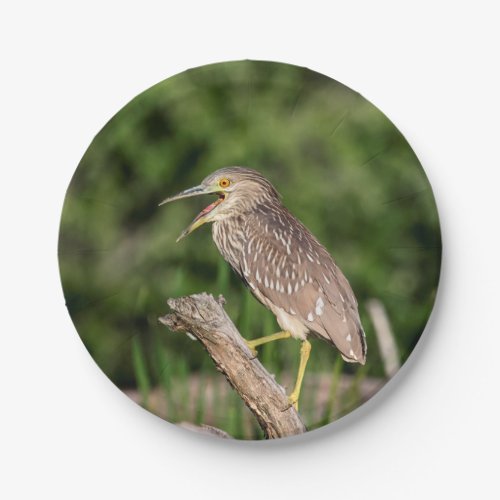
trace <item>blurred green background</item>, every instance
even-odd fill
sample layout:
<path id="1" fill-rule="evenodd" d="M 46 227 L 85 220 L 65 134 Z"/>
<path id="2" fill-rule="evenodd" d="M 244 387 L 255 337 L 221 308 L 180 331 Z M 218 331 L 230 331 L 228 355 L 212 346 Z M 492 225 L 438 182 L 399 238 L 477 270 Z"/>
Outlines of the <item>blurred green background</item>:
<path id="1" fill-rule="evenodd" d="M 366 311 L 366 301 L 374 297 L 382 302 L 392 325 L 401 363 L 406 360 L 425 326 L 433 304 L 439 275 L 441 246 L 438 216 L 430 185 L 412 149 L 391 122 L 361 95 L 322 75 L 300 67 L 268 62 L 240 61 L 195 68 L 161 82 L 132 100 L 105 125 L 88 148 L 68 188 L 62 215 L 59 245 L 60 271 L 67 307 L 78 332 L 96 363 L 114 383 L 145 407 L 172 422 L 210 423 L 240 438 L 258 438 L 262 436 L 252 417 L 198 344 L 182 334 L 170 332 L 156 319 L 167 312 L 166 298 L 205 291 L 226 296 L 226 310 L 244 336 L 251 339 L 280 330 L 272 315 L 251 296 L 216 251 L 209 226 L 200 229 L 176 245 L 175 240 L 182 230 L 211 199 L 194 198 L 159 208 L 158 203 L 167 196 L 198 183 L 207 175 L 221 166 L 243 165 L 259 170 L 271 180 L 283 197 L 283 202 L 327 247 L 347 276 L 357 296 L 368 343 L 368 358 L 365 367 L 344 363 L 333 347 L 314 339 L 301 402 L 301 413 L 310 429 L 340 417 L 375 393 L 387 380 L 372 321 Z M 290 392 L 298 365 L 299 343 L 291 339 L 262 346 L 259 356 L 265 366 Z"/>

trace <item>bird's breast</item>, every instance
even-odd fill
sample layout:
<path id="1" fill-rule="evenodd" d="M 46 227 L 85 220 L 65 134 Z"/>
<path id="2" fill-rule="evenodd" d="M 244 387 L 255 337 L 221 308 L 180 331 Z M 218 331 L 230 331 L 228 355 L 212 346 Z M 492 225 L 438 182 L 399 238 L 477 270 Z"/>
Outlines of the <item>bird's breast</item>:
<path id="1" fill-rule="evenodd" d="M 233 221 L 225 219 L 223 220 L 214 222 L 212 226 L 212 236 L 217 248 L 223 257 L 239 275 L 245 258 L 244 253 L 246 238 L 243 227 Z"/>

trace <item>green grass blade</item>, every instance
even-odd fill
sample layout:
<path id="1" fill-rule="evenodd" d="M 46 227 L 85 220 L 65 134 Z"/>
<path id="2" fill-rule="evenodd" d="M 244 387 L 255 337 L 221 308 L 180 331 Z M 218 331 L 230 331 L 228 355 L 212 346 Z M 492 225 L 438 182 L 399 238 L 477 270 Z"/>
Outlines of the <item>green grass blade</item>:
<path id="1" fill-rule="evenodd" d="M 163 391 L 166 402 L 166 413 L 164 417 L 169 421 L 174 422 L 178 421 L 174 397 L 172 379 L 173 371 L 172 362 L 167 351 L 163 346 L 157 335 L 154 339 L 154 363 L 156 378 L 156 383 L 158 383 Z"/>
<path id="2" fill-rule="evenodd" d="M 331 422 L 338 412 L 337 403 L 338 390 L 342 376 L 342 370 L 344 363 L 344 361 L 340 355 L 338 355 L 335 361 L 332 372 L 328 398 L 323 417 L 322 421 L 322 425 L 325 425 Z"/>
<path id="3" fill-rule="evenodd" d="M 138 337 L 134 337 L 132 340 L 132 360 L 136 382 L 141 396 L 141 403 L 143 407 L 148 408 L 148 402 L 151 386 L 150 378 L 148 373 L 146 360 L 141 343 Z"/>

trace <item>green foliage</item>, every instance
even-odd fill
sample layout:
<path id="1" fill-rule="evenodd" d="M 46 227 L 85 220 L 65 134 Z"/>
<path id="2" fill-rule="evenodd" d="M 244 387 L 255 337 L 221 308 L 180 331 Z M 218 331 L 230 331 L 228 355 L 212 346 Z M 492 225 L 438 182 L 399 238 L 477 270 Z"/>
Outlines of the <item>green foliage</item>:
<path id="1" fill-rule="evenodd" d="M 132 340 L 132 356 L 133 366 L 137 381 L 137 385 L 141 394 L 142 404 L 144 407 L 148 407 L 148 400 L 151 388 L 148 371 L 146 365 L 146 360 L 139 339 L 135 336 Z"/>
<path id="2" fill-rule="evenodd" d="M 188 384 L 192 374 L 199 374 L 205 382 L 217 375 L 199 346 L 183 335 L 171 335 L 156 319 L 167 311 L 165 298 L 205 291 L 226 296 L 228 313 L 248 339 L 277 331 L 274 317 L 250 296 L 219 255 L 212 242 L 209 227 L 201 228 L 177 245 L 175 239 L 208 200 L 195 198 L 158 208 L 158 203 L 169 195 L 200 182 L 204 176 L 224 165 L 245 165 L 262 171 L 276 186 L 285 204 L 328 248 L 349 279 L 358 298 L 369 345 L 368 363 L 362 371 L 352 364 L 339 364 L 335 350 L 315 341 L 307 374 L 325 372 L 335 381 L 325 419 L 340 415 L 343 409 L 333 409 L 340 371 L 382 378 L 383 371 L 372 328 L 363 305 L 367 298 L 377 297 L 385 303 L 404 362 L 422 331 L 432 308 L 440 265 L 441 245 L 438 219 L 431 188 L 415 154 L 392 123 L 364 98 L 335 81 L 300 67 L 261 62 L 243 61 L 193 69 L 158 84 L 132 100 L 110 120 L 93 141 L 77 169 L 68 190 L 62 216 L 59 249 L 61 275 L 68 309 L 83 342 L 104 372 L 120 387 L 139 387 L 145 403 L 152 386 L 163 388 L 170 420 L 178 421 L 191 415 L 182 404 L 183 384 Z M 299 347 L 296 341 L 282 341 L 261 347 L 260 357 L 277 378 L 297 368 Z M 244 425 L 233 420 L 244 410 L 236 397 L 221 407 L 220 424 L 225 418 L 234 431 L 244 435 Z M 206 412 L 203 402 L 198 402 L 195 420 L 202 422 Z M 353 401 L 359 396 L 354 388 L 351 394 Z"/>

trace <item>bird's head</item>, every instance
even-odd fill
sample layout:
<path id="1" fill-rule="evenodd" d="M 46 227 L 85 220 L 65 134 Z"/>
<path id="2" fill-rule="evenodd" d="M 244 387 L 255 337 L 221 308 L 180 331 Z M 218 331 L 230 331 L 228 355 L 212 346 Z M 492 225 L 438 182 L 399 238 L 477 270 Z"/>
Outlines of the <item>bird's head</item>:
<path id="1" fill-rule="evenodd" d="M 206 177 L 200 185 L 185 190 L 162 201 L 159 205 L 184 198 L 207 194 L 216 195 L 217 199 L 200 212 L 186 229 L 182 232 L 177 241 L 183 238 L 205 223 L 245 214 L 259 205 L 279 202 L 279 195 L 270 182 L 257 171 L 242 167 L 226 167 L 218 170 Z"/>

